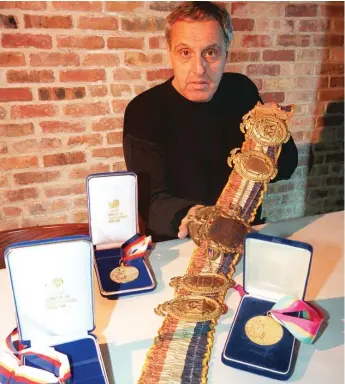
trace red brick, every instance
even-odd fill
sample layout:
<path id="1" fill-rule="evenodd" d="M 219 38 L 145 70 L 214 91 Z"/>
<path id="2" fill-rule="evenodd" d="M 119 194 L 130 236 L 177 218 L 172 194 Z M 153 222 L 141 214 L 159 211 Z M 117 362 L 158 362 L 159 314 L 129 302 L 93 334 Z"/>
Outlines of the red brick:
<path id="1" fill-rule="evenodd" d="M 60 48 L 78 48 L 90 50 L 95 49 L 99 49 L 104 48 L 105 44 L 103 38 L 100 36 L 58 36 L 56 37 L 57 41 L 57 47 Z"/>
<path id="2" fill-rule="evenodd" d="M 11 67 L 24 66 L 26 65 L 24 53 L 8 52 L 3 52 L 1 53 L 0 54 L 0 67 Z"/>
<path id="3" fill-rule="evenodd" d="M 96 103 L 80 104 L 73 104 L 64 106 L 64 114 L 68 116 L 74 116 L 78 117 L 83 116 L 90 116 L 105 115 L 110 113 L 110 108 L 108 103 L 106 102 L 94 102 Z"/>
<path id="4" fill-rule="evenodd" d="M 131 66 L 137 66 L 141 67 L 150 66 L 163 63 L 163 56 L 159 53 L 149 54 L 145 54 L 141 52 L 125 52 L 125 64 Z"/>
<path id="5" fill-rule="evenodd" d="M 7 154 L 8 152 L 8 148 L 7 144 L 3 141 L 0 141 L 0 154 Z"/>
<path id="6" fill-rule="evenodd" d="M 171 11 L 179 4 L 174 1 L 155 1 L 150 3 L 150 10 L 161 11 Z"/>
<path id="7" fill-rule="evenodd" d="M 112 132 L 107 134 L 107 144 L 122 144 L 123 133 L 122 131 L 118 131 L 116 132 Z"/>
<path id="8" fill-rule="evenodd" d="M 57 180 L 60 176 L 60 171 L 56 171 L 44 172 L 41 171 L 37 172 L 30 172 L 18 173 L 13 175 L 16 184 L 21 185 L 25 185 L 33 183 L 44 183 Z"/>
<path id="9" fill-rule="evenodd" d="M 32 10 L 45 10 L 47 6 L 47 2 L 45 1 L 1 1 L 0 4 L 0 9 L 13 9 Z"/>
<path id="10" fill-rule="evenodd" d="M 138 95 L 145 91 L 147 89 L 146 86 L 140 85 L 134 85 L 134 91 L 135 95 Z"/>
<path id="11" fill-rule="evenodd" d="M 81 29 L 103 30 L 109 30 L 113 31 L 118 30 L 118 19 L 115 17 L 107 16 L 109 17 L 88 17 L 82 16 L 80 17 L 79 18 L 78 27 Z"/>
<path id="12" fill-rule="evenodd" d="M 278 36 L 278 44 L 276 45 L 287 46 L 293 46 L 304 47 L 309 46 L 310 42 L 310 37 L 305 35 L 293 35 L 289 34 L 291 35 L 282 35 Z"/>
<path id="13" fill-rule="evenodd" d="M 336 46 L 342 47 L 344 44 L 344 36 L 338 35 L 314 35 L 314 42 L 316 46 L 324 46 L 328 47 L 333 46 L 331 47 Z"/>
<path id="14" fill-rule="evenodd" d="M 248 48 L 257 47 L 268 47 L 272 45 L 272 42 L 270 36 L 266 35 L 243 35 L 242 38 L 241 46 L 244 47 Z"/>
<path id="15" fill-rule="evenodd" d="M 3 211 L 6 216 L 20 216 L 22 213 L 22 209 L 17 207 L 5 207 L 4 206 Z"/>
<path id="16" fill-rule="evenodd" d="M 33 139 L 29 139 L 22 141 L 14 143 L 13 144 L 13 148 L 18 152 L 22 153 L 40 151 L 38 150 L 56 149 L 61 148 L 62 144 L 60 139 L 54 138 L 45 138 L 38 142 L 37 140 Z"/>
<path id="17" fill-rule="evenodd" d="M 129 85 L 125 84 L 112 84 L 111 87 L 111 92 L 114 97 L 129 96 L 131 95 L 131 89 Z"/>
<path id="18" fill-rule="evenodd" d="M 43 67 L 42 66 L 54 67 L 61 66 L 77 66 L 80 64 L 79 57 L 76 53 L 69 53 L 47 52 L 39 52 L 41 53 L 30 54 L 30 65 L 34 67 L 37 66 Z"/>
<path id="19" fill-rule="evenodd" d="M 319 20 L 314 19 L 312 20 L 300 20 L 297 24 L 296 30 L 302 32 L 309 32 L 326 31 L 330 29 L 330 21 L 328 20 L 319 19 Z"/>
<path id="20" fill-rule="evenodd" d="M 236 51 L 231 51 L 229 57 L 229 59 L 231 63 L 242 62 L 256 62 L 260 60 L 260 52 L 237 51 Z"/>
<path id="21" fill-rule="evenodd" d="M 113 112 L 116 113 L 124 113 L 126 108 L 130 101 L 131 100 L 114 100 L 113 102 L 112 100 L 112 104 Z"/>
<path id="22" fill-rule="evenodd" d="M 309 90 L 307 91 L 289 91 L 286 96 L 286 102 L 296 103 L 297 102 L 315 102 L 316 98 L 316 92 L 312 92 Z"/>
<path id="23" fill-rule="evenodd" d="M 88 147 L 102 144 L 103 139 L 101 134 L 88 134 L 90 135 L 86 135 L 70 137 L 67 144 L 69 146 L 78 146 L 86 144 Z"/>
<path id="24" fill-rule="evenodd" d="M 344 47 L 332 47 L 331 49 L 330 47 L 329 60 L 332 62 L 339 62 L 343 63 L 344 61 Z"/>
<path id="25" fill-rule="evenodd" d="M 321 49 L 310 48 L 310 49 L 297 50 L 297 56 L 296 60 L 305 61 L 320 61 L 318 62 L 324 61 L 328 58 L 329 50 L 327 49 Z"/>
<path id="26" fill-rule="evenodd" d="M 125 171 L 127 170 L 126 165 L 124 161 L 117 161 L 117 162 L 113 164 L 113 170 L 114 172 Z"/>
<path id="27" fill-rule="evenodd" d="M 72 28 L 72 16 L 50 16 L 28 15 L 24 15 L 24 20 L 25 28 L 42 28 L 63 29 L 67 29 Z"/>
<path id="28" fill-rule="evenodd" d="M 317 5 L 315 4 L 290 4 L 286 6 L 286 9 L 285 16 L 290 17 L 311 17 L 316 16 L 317 12 Z"/>
<path id="29" fill-rule="evenodd" d="M 165 18 L 147 17 L 145 18 L 121 19 L 121 26 L 123 31 L 136 32 L 143 32 L 162 31 L 164 30 L 165 22 Z"/>
<path id="30" fill-rule="evenodd" d="M 316 77 L 307 76 L 305 77 L 298 78 L 298 82 L 297 84 L 299 88 L 306 89 L 310 89 L 323 88 L 327 88 L 328 84 L 328 78 L 326 77 L 320 77 L 318 76 Z"/>
<path id="31" fill-rule="evenodd" d="M 251 64 L 253 65 L 248 65 L 246 69 L 246 73 L 249 75 L 256 76 L 268 75 L 272 76 L 276 76 L 280 74 L 280 65 L 276 64 Z"/>
<path id="32" fill-rule="evenodd" d="M 263 80 L 261 79 L 252 79 L 252 80 L 257 87 L 260 92 L 263 86 Z"/>
<path id="33" fill-rule="evenodd" d="M 12 106 L 11 109 L 11 118 L 14 119 L 22 118 L 43 117 L 54 116 L 56 115 L 58 111 L 56 107 L 56 106 L 51 105 L 47 104 L 41 105 L 24 105 Z"/>
<path id="34" fill-rule="evenodd" d="M 21 201 L 38 197 L 38 192 L 37 188 L 22 188 L 24 189 L 19 189 L 7 191 L 5 193 L 5 198 L 8 202 L 12 202 Z"/>
<path id="35" fill-rule="evenodd" d="M 265 78 L 264 81 L 264 85 L 263 89 L 266 91 L 285 91 L 293 89 L 296 87 L 296 80 L 292 78 L 286 78 L 282 77 L 276 78 L 278 77 L 273 77 L 271 78 Z"/>
<path id="36" fill-rule="evenodd" d="M 139 1 L 128 1 L 124 2 L 116 1 L 105 1 L 106 11 L 111 12 L 130 12 L 137 9 L 142 7 L 144 3 L 145 2 Z"/>
<path id="37" fill-rule="evenodd" d="M 344 18 L 344 3 L 342 2 L 336 2 L 332 1 L 327 3 L 329 4 L 321 5 L 321 14 L 325 16 L 332 17 L 337 17 Z"/>
<path id="38" fill-rule="evenodd" d="M 38 222 L 38 218 L 24 218 L 22 222 L 22 226 L 24 227 L 28 227 L 37 226 L 38 224 L 43 226 L 46 225 L 51 225 L 52 223 L 57 224 L 64 224 L 68 222 L 68 218 L 67 215 L 65 215 L 53 216 L 50 214 L 46 216 L 39 216 L 39 220 Z"/>
<path id="39" fill-rule="evenodd" d="M 331 23 L 331 29 L 333 32 L 343 34 L 344 32 L 344 19 L 338 19 L 340 20 L 334 19 L 333 19 Z"/>
<path id="40" fill-rule="evenodd" d="M 119 65 L 120 61 L 118 55 L 105 53 L 97 53 L 93 54 L 88 54 L 85 58 L 82 65 L 85 66 L 90 66 L 109 67 L 114 67 Z"/>
<path id="41" fill-rule="evenodd" d="M 161 69 L 159 70 L 147 71 L 147 80 L 149 81 L 160 80 L 164 80 L 169 79 L 172 75 L 173 77 L 173 70 L 169 69 Z"/>
<path id="42" fill-rule="evenodd" d="M 106 164 L 98 163 L 100 164 L 95 164 L 91 166 L 74 168 L 71 172 L 70 172 L 68 177 L 72 179 L 86 179 L 88 175 L 95 173 L 100 173 L 109 172 L 110 168 L 110 166 Z M 83 199 L 83 206 L 87 202 Z"/>
<path id="43" fill-rule="evenodd" d="M 294 61 L 295 59 L 295 51 L 293 50 L 279 50 L 275 51 L 271 50 L 264 50 L 263 53 L 263 60 L 266 61 Z"/>
<path id="44" fill-rule="evenodd" d="M 323 90 L 319 91 L 319 100 L 322 101 L 328 101 L 343 100 L 344 98 L 344 89 L 332 89 L 330 90 Z"/>
<path id="45" fill-rule="evenodd" d="M 43 87 L 45 88 L 40 88 L 38 89 L 39 99 L 42 100 L 64 100 L 81 99 L 85 96 L 86 92 L 85 87 L 75 87 L 71 88 L 57 87 L 47 88 L 49 87 Z"/>
<path id="46" fill-rule="evenodd" d="M 118 129 L 122 129 L 123 125 L 123 119 L 121 118 L 108 117 L 106 118 L 101 118 L 100 120 L 92 122 L 92 130 L 97 131 L 105 131 Z"/>
<path id="47" fill-rule="evenodd" d="M 333 87 L 344 87 L 344 78 L 343 76 L 341 77 L 331 77 L 330 80 L 330 86 Z"/>
<path id="48" fill-rule="evenodd" d="M 5 108 L 1 106 L 0 107 L 0 119 L 5 119 L 7 115 L 7 112 Z"/>
<path id="49" fill-rule="evenodd" d="M 44 166 L 47 167 L 64 165 L 71 164 L 75 164 L 82 163 L 86 162 L 86 158 L 85 153 L 81 152 L 71 152 L 69 153 L 63 153 L 43 156 Z"/>
<path id="50" fill-rule="evenodd" d="M 141 79 L 141 71 L 134 70 L 130 70 L 125 68 L 118 68 L 113 71 L 113 74 L 114 80 L 136 80 Z"/>
<path id="51" fill-rule="evenodd" d="M 16 16 L 10 15 L 5 15 L 1 14 L 0 17 L 0 29 L 14 29 L 18 28 L 18 19 Z"/>
<path id="52" fill-rule="evenodd" d="M 67 209 L 71 207 L 71 203 L 69 199 L 68 200 L 60 199 L 55 200 L 54 198 L 54 200 L 50 206 L 49 207 L 49 211 L 55 212 L 56 211 L 62 211 Z"/>
<path id="53" fill-rule="evenodd" d="M 0 102 L 21 101 L 31 101 L 32 99 L 32 94 L 30 89 L 28 88 L 0 88 Z"/>
<path id="54" fill-rule="evenodd" d="M 32 83 L 51 82 L 55 81 L 54 74 L 52 70 L 10 70 L 8 71 L 7 72 L 7 81 L 10 83 Z"/>
<path id="55" fill-rule="evenodd" d="M 252 19 L 247 19 L 233 18 L 232 21 L 234 31 L 252 31 L 254 27 L 254 20 Z"/>
<path id="56" fill-rule="evenodd" d="M 24 124 L 0 124 L 0 137 L 5 137 L 3 136 L 10 137 L 17 137 L 22 136 L 29 135 L 34 133 L 34 128 L 32 123 L 28 123 Z"/>
<path id="57" fill-rule="evenodd" d="M 37 203 L 33 203 L 33 204 L 28 206 L 29 213 L 32 215 L 39 215 L 45 212 L 46 212 L 46 210 L 43 206 L 42 204 Z"/>
<path id="58" fill-rule="evenodd" d="M 154 37 L 150 37 L 149 42 L 149 48 L 152 49 L 166 49 L 166 41 L 164 37 L 160 36 L 156 36 Z"/>
<path id="59" fill-rule="evenodd" d="M 7 175 L 0 175 L 0 187 L 4 187 L 8 186 L 8 179 Z"/>
<path id="60" fill-rule="evenodd" d="M 53 1 L 52 4 L 55 9 L 59 10 L 80 11 L 99 12 L 102 10 L 102 6 L 100 1 Z"/>
<path id="61" fill-rule="evenodd" d="M 235 2 L 231 4 L 231 10 L 230 14 L 234 17 L 235 16 L 246 16 L 248 15 L 247 2 Z"/>
<path id="62" fill-rule="evenodd" d="M 87 69 L 81 70 L 82 69 L 78 70 L 68 70 L 60 71 L 60 81 L 65 82 L 86 82 L 105 81 L 105 70 L 103 69 Z"/>
<path id="63" fill-rule="evenodd" d="M 290 126 L 291 131 L 301 131 L 301 130 L 305 131 L 309 131 L 313 129 L 315 124 L 315 117 L 313 116 L 293 116 L 289 123 L 289 128 Z"/>
<path id="64" fill-rule="evenodd" d="M 83 122 L 70 122 L 52 121 L 48 121 L 46 122 L 40 122 L 40 127 L 42 128 L 42 132 L 45 133 L 60 133 L 81 132 L 85 130 L 85 126 Z"/>
<path id="65" fill-rule="evenodd" d="M 2 47 L 7 48 L 26 48 L 30 47 L 42 49 L 48 49 L 52 48 L 52 37 L 48 35 L 18 34 L 20 33 L 14 34 L 5 34 L 5 32 L 2 36 Z"/>
<path id="66" fill-rule="evenodd" d="M 74 205 L 75 207 L 79 207 L 84 206 L 82 207 L 87 207 L 87 201 L 86 197 L 81 197 L 83 198 L 78 198 L 74 200 Z M 83 176 L 79 177 L 85 179 L 89 174 L 88 172 L 85 177 Z M 108 169 L 105 171 L 103 172 L 107 172 L 109 171 Z M 71 177 L 73 177 L 72 175 Z M 82 172 L 81 173 L 82 175 Z"/>
<path id="67" fill-rule="evenodd" d="M 67 187 L 65 185 L 59 186 L 52 185 L 48 187 L 44 190 L 47 197 L 64 196 L 66 195 L 83 194 L 85 193 L 85 183 L 81 183 L 83 184 L 72 185 Z"/>
<path id="68" fill-rule="evenodd" d="M 144 39 L 142 38 L 122 37 L 109 37 L 107 41 L 107 45 L 109 49 L 143 49 L 144 45 Z"/>
<path id="69" fill-rule="evenodd" d="M 280 103 L 284 102 L 285 98 L 285 92 L 264 92 L 266 93 L 262 93 L 261 96 L 264 102 L 267 103 L 271 102 Z"/>
<path id="70" fill-rule="evenodd" d="M 96 85 L 94 86 L 90 86 L 89 89 L 92 97 L 103 97 L 107 95 L 108 91 L 107 86 L 105 85 Z"/>
<path id="71" fill-rule="evenodd" d="M 73 222 L 78 223 L 88 222 L 88 213 L 86 209 L 84 211 L 78 212 L 74 212 L 73 215 Z"/>
<path id="72" fill-rule="evenodd" d="M 93 150 L 92 152 L 92 156 L 95 157 L 100 158 L 119 157 L 123 157 L 123 151 L 122 147 L 113 147 L 111 148 L 98 148 Z"/>
<path id="73" fill-rule="evenodd" d="M 21 156 L 23 157 L 2 158 L 0 158 L 0 170 L 8 170 L 26 168 L 38 167 L 38 158 L 35 156 Z"/>
<path id="74" fill-rule="evenodd" d="M 344 74 L 344 64 L 342 63 L 325 63 L 321 65 L 320 74 L 323 75 L 340 75 Z"/>
<path id="75" fill-rule="evenodd" d="M 271 18 L 274 17 L 283 17 L 284 15 L 285 5 L 283 4 L 284 3 L 272 1 L 274 2 L 253 2 L 249 1 L 247 7 L 249 15 L 257 17 L 261 16 L 266 16 Z"/>

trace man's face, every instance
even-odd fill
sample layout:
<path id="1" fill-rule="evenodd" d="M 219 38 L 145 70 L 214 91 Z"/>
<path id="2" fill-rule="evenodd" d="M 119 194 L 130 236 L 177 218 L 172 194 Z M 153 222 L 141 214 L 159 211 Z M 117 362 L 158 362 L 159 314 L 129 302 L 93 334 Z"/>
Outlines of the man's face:
<path id="1" fill-rule="evenodd" d="M 213 20 L 197 22 L 177 21 L 173 26 L 171 32 L 171 46 L 169 52 L 174 73 L 173 85 L 177 91 L 190 101 L 201 102 L 205 102 L 211 100 L 217 89 L 223 73 L 226 59 L 226 51 L 223 32 L 218 22 Z"/>

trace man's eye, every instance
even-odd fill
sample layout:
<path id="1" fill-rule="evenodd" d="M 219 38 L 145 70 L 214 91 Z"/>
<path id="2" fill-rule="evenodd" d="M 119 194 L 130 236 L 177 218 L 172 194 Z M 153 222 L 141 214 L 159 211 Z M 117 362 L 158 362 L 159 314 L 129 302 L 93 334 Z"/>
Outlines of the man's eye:
<path id="1" fill-rule="evenodd" d="M 188 58 L 190 56 L 190 52 L 187 50 L 182 50 L 181 49 L 180 54 L 183 58 Z"/>
<path id="2" fill-rule="evenodd" d="M 210 61 L 215 60 L 219 57 L 219 55 L 218 51 L 211 49 L 206 51 L 205 50 L 204 56 L 206 59 Z"/>

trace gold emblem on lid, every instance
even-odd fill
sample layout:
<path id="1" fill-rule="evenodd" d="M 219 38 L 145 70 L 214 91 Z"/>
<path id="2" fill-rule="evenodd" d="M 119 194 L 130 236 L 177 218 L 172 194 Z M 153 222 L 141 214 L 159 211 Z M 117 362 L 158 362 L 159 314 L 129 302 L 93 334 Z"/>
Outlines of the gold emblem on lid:
<path id="1" fill-rule="evenodd" d="M 275 177 L 277 173 L 277 169 L 275 167 L 273 162 L 268 155 L 262 152 L 254 150 L 250 150 L 243 153 L 238 153 L 239 149 L 238 148 L 231 151 L 231 155 L 228 159 L 228 163 L 230 167 L 234 166 L 234 169 L 244 178 L 251 181 L 256 182 L 267 182 Z"/>
<path id="2" fill-rule="evenodd" d="M 253 343 L 264 346 L 268 346 L 273 345 L 277 343 L 282 339 L 283 335 L 283 329 L 281 325 L 269 316 L 256 316 L 247 321 L 245 325 L 245 334 Z"/>
<path id="3" fill-rule="evenodd" d="M 117 283 L 127 283 L 133 281 L 137 279 L 139 275 L 139 271 L 136 267 L 132 266 L 120 265 L 111 271 L 110 275 L 110 279 L 113 281 Z"/>
<path id="4" fill-rule="evenodd" d="M 171 279 L 170 286 L 187 291 L 194 293 L 203 294 L 212 294 L 221 292 L 227 290 L 229 287 L 234 285 L 233 280 L 229 281 L 223 274 L 211 273 L 201 273 L 197 275 L 186 275 L 182 277 L 175 277 Z"/>
<path id="5" fill-rule="evenodd" d="M 169 315 L 175 319 L 182 320 L 188 322 L 198 322 L 211 320 L 220 316 L 223 312 L 223 306 L 217 301 L 213 299 L 207 297 L 201 296 L 182 296 L 177 298 L 159 305 L 155 310 L 155 313 L 162 316 Z"/>

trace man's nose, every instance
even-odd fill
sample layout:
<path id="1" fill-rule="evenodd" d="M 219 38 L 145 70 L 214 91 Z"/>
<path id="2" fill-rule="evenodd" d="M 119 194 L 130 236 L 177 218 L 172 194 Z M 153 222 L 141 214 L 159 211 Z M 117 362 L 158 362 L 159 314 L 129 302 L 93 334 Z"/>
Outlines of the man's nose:
<path id="1" fill-rule="evenodd" d="M 202 75 L 205 73 L 206 65 L 207 64 L 205 59 L 200 55 L 201 56 L 196 55 L 195 57 L 194 55 L 193 66 L 193 72 L 197 75 Z"/>

